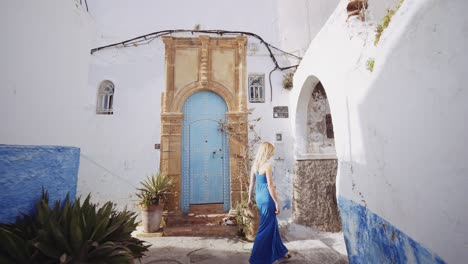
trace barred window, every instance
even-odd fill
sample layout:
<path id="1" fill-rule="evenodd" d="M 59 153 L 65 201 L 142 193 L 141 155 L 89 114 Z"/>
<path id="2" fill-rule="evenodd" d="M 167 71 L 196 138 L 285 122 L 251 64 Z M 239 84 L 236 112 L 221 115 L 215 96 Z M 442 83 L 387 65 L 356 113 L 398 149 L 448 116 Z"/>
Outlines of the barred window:
<path id="1" fill-rule="evenodd" d="M 96 114 L 107 115 L 112 115 L 113 113 L 113 106 L 114 88 L 115 90 L 114 85 L 111 81 L 108 80 L 102 81 L 98 89 L 97 101 L 96 108 Z"/>
<path id="2" fill-rule="evenodd" d="M 254 103 L 264 103 L 264 97 L 265 99 L 264 90 L 264 74 L 250 74 L 248 78 L 248 86 L 249 102 Z"/>
<path id="3" fill-rule="evenodd" d="M 326 117 L 326 130 L 327 138 L 332 139 L 334 139 L 334 132 L 333 127 L 331 114 L 326 114 L 325 119 Z"/>

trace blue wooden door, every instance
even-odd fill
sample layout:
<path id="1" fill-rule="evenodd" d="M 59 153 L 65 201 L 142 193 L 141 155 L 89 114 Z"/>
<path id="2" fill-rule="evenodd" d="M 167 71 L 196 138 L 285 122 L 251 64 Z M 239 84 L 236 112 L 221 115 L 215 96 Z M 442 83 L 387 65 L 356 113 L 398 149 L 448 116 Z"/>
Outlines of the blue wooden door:
<path id="1" fill-rule="evenodd" d="M 224 203 L 225 210 L 229 209 L 230 192 L 229 189 L 229 147 L 227 141 L 227 136 L 220 126 L 220 122 L 224 122 L 226 118 L 227 107 L 225 102 L 221 97 L 214 93 L 209 91 L 202 91 L 194 94 L 187 99 L 183 107 L 184 118 L 182 139 L 182 211 L 187 212 L 190 204 Z"/>

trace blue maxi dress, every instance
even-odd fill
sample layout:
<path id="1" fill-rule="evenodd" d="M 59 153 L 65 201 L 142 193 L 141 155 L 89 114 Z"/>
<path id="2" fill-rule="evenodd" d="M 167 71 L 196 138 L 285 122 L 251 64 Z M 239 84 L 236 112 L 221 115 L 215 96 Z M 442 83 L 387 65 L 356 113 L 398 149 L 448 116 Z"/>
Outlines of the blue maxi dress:
<path id="1" fill-rule="evenodd" d="M 257 171 L 256 176 L 256 201 L 260 214 L 260 222 L 258 232 L 257 232 L 249 262 L 252 264 L 271 264 L 277 260 L 282 258 L 287 254 L 288 250 L 282 242 L 279 232 L 277 218 L 275 212 L 275 204 L 269 192 L 268 187 L 266 174 L 259 174 Z"/>

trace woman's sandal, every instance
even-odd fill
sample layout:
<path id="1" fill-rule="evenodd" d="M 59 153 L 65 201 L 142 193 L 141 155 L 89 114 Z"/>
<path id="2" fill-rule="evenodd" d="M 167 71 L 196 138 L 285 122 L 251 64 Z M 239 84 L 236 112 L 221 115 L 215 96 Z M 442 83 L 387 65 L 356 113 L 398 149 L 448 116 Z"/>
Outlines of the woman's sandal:
<path id="1" fill-rule="evenodd" d="M 290 259 L 291 258 L 291 254 L 290 253 L 286 253 L 286 256 L 285 254 L 283 258 L 286 259 Z"/>

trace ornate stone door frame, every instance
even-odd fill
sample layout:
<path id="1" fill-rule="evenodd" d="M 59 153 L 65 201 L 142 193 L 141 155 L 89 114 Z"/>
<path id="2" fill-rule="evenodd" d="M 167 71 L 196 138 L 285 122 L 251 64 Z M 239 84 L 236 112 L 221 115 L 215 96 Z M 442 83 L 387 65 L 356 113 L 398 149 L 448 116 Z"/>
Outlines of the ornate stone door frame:
<path id="1" fill-rule="evenodd" d="M 230 170 L 231 208 L 241 200 L 242 187 L 240 180 L 241 174 L 246 172 L 242 169 L 242 160 L 247 141 L 247 100 L 245 92 L 246 74 L 246 47 L 247 38 L 243 36 L 232 38 L 214 38 L 207 36 L 202 36 L 195 38 L 162 37 L 165 44 L 166 86 L 161 98 L 161 140 L 160 173 L 174 179 L 175 187 L 169 198 L 167 209 L 171 212 L 181 213 L 180 199 L 181 191 L 181 165 L 182 129 L 183 119 L 182 108 L 186 99 L 195 92 L 206 90 L 214 92 L 224 99 L 228 108 L 226 116 L 228 126 L 234 128 L 229 134 L 230 156 Z"/>

